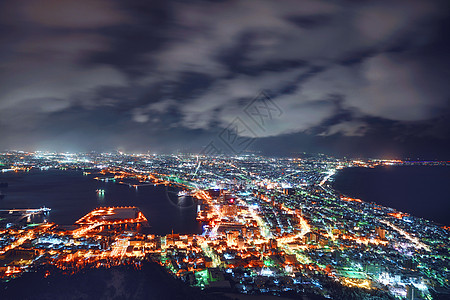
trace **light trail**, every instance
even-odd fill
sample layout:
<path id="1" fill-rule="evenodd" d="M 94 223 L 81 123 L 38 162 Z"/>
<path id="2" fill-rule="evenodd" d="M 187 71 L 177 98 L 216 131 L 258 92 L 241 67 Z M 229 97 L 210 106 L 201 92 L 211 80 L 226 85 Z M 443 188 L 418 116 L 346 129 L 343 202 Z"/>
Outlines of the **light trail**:
<path id="1" fill-rule="evenodd" d="M 327 174 L 324 178 L 319 184 L 321 186 L 327 182 L 329 178 L 335 174 L 336 172 L 336 170 L 334 169 L 330 169 L 332 170 L 328 170 Z"/>
<path id="2" fill-rule="evenodd" d="M 72 233 L 75 238 L 78 238 L 83 236 L 88 232 L 91 230 L 92 230 L 101 225 L 103 224 L 101 223 L 95 223 L 86 227 L 82 227 L 74 230 L 73 233 Z"/>
<path id="3" fill-rule="evenodd" d="M 420 249 L 421 248 L 427 251 L 431 251 L 429 247 L 418 239 L 418 238 L 413 236 L 407 232 L 400 228 L 396 226 L 390 222 L 386 220 L 380 220 L 380 222 L 389 226 L 405 237 L 405 238 L 409 240 Z"/>
<path id="4" fill-rule="evenodd" d="M 26 241 L 29 239 L 35 238 L 34 237 L 34 232 L 30 230 L 26 234 L 15 241 L 1 250 L 0 253 L 1 254 L 2 254 L 21 245 Z"/>

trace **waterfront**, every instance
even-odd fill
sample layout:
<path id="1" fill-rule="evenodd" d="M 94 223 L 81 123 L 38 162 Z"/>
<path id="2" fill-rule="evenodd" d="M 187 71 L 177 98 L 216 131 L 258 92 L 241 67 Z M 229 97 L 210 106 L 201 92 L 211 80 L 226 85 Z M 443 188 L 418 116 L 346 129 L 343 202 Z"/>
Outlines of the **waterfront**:
<path id="1" fill-rule="evenodd" d="M 447 215 L 450 210 L 450 168 L 442 166 L 383 166 L 385 167 L 365 168 L 361 168 L 357 167 L 340 170 L 335 177 L 333 185 L 335 189 L 351 197 L 358 198 L 368 202 L 374 202 L 383 206 L 392 207 L 404 212 L 440 223 L 444 225 L 450 225 L 450 220 Z"/>
<path id="2" fill-rule="evenodd" d="M 448 243 L 450 229 L 421 218 L 406 215 L 403 211 L 349 197 L 344 197 L 333 189 L 330 182 L 338 170 L 359 166 L 369 169 L 379 166 L 450 166 L 446 161 L 416 162 L 377 159 L 365 161 L 332 158 L 321 155 L 308 158 L 272 158 L 260 156 L 212 157 L 187 154 L 167 155 L 108 153 L 35 153 L 14 152 L 1 155 L 2 173 L 11 178 L 0 177 L 8 185 L 4 205 L 14 200 L 9 206 L 33 207 L 46 206 L 55 208 L 50 217 L 57 224 L 38 224 L 32 220 L 9 220 L 9 215 L 2 220 L 2 238 L 0 242 L 0 276 L 8 287 L 16 284 L 15 278 L 22 275 L 24 280 L 38 272 L 42 278 L 49 278 L 56 273 L 73 276 L 92 270 L 126 267 L 141 271 L 147 263 L 157 263 L 175 278 L 191 286 L 213 292 L 219 289 L 226 292 L 258 295 L 291 295 L 300 297 L 312 295 L 335 299 L 383 299 L 404 298 L 413 293 L 424 299 L 436 299 L 449 294 Z M 204 224 L 202 234 L 180 234 L 174 225 L 178 213 L 187 217 L 197 210 L 195 219 Z M 147 217 L 154 234 L 145 232 Z M 72 224 L 77 219 L 75 226 L 64 226 L 60 224 Z M 84 193 L 82 186 L 91 186 Z M 175 187 L 166 193 L 166 186 Z M 101 205 L 100 209 L 85 211 Z M 352 184 L 363 184 L 351 179 Z M 51 192 L 54 198 L 44 196 Z M 62 218 L 69 213 L 74 217 Z M 53 203 L 42 200 L 51 198 Z"/>
<path id="3" fill-rule="evenodd" d="M 112 182 L 105 182 L 94 180 L 95 174 L 84 176 L 82 171 L 66 170 L 52 170 L 44 171 L 34 170 L 29 172 L 21 173 L 9 172 L 0 175 L 0 182 L 9 182 L 8 188 L 4 189 L 6 196 L 0 202 L 0 209 L 25 208 L 38 208 L 44 206 L 52 209 L 48 217 L 49 221 L 59 224 L 71 224 L 94 209 L 101 206 L 138 206 L 147 218 L 151 227 L 149 232 L 157 234 L 166 234 L 172 231 L 179 233 L 201 233 L 201 226 L 196 220 L 196 206 L 180 208 L 167 198 L 166 187 L 149 185 L 136 188 Z M 103 195 L 96 192 L 99 188 L 105 191 Z"/>

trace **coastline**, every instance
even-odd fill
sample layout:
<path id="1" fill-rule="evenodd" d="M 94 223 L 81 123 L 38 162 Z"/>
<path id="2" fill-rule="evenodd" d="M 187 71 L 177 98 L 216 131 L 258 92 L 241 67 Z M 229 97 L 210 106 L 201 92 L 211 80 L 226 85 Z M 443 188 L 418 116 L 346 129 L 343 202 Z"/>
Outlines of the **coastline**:
<path id="1" fill-rule="evenodd" d="M 423 202 L 421 196 L 432 191 L 436 194 L 446 195 L 445 190 L 449 187 L 440 186 L 443 190 L 439 192 L 435 191 L 434 188 L 429 186 L 430 181 L 422 181 L 423 185 L 417 184 L 418 169 L 426 170 L 426 174 L 430 175 L 430 170 L 434 168 L 443 170 L 450 174 L 450 167 L 444 166 L 421 166 L 399 165 L 397 166 L 377 166 L 373 168 L 369 168 L 356 166 L 344 168 L 339 170 L 332 176 L 328 182 L 337 193 L 354 198 L 358 198 L 365 202 L 372 203 L 391 208 L 418 218 L 422 218 L 444 226 L 449 226 L 449 220 L 442 217 L 441 213 L 443 209 L 439 207 L 445 202 L 445 199 L 435 197 L 431 197 L 426 201 L 428 205 L 422 205 Z M 414 174 L 407 178 L 408 174 L 403 174 L 406 169 Z M 400 177 L 393 183 L 388 180 L 396 177 Z M 432 205 L 433 201 L 430 204 L 430 199 L 435 199 L 436 206 Z M 434 206 L 435 208 L 434 214 L 431 213 Z M 384 179 L 387 175 L 390 179 Z M 396 190 L 391 188 L 396 186 Z M 439 177 L 438 174 L 434 177 Z M 364 184 L 370 182 L 371 184 Z"/>

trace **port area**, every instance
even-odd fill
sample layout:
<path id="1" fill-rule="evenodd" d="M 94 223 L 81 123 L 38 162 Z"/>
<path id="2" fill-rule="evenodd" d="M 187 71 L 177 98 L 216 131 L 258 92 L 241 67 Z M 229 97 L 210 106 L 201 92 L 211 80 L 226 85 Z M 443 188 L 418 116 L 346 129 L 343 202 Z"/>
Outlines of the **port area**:
<path id="1" fill-rule="evenodd" d="M 132 230 L 139 229 L 140 226 L 148 227 L 148 221 L 142 212 L 136 207 L 131 206 L 127 207 L 100 207 L 90 212 L 75 222 L 75 225 L 81 226 L 73 231 L 73 236 L 80 236 L 94 230 L 96 231 L 122 229 L 128 229 Z"/>
<path id="2" fill-rule="evenodd" d="M 20 227 L 26 224 L 32 224 L 47 223 L 47 217 L 51 209 L 46 207 L 43 207 L 35 209 L 0 209 L 0 229 L 6 229 L 12 227 Z"/>
<path id="3" fill-rule="evenodd" d="M 139 233 L 141 229 L 148 227 L 147 219 L 138 207 L 129 206 L 127 207 L 99 207 L 88 213 L 70 226 L 51 223 L 30 224 L 20 227 L 18 223 L 7 229 L 0 229 L 0 280 L 4 282 L 19 276 L 24 272 L 29 272 L 47 265 L 55 266 L 68 274 L 72 274 L 85 267 L 110 267 L 125 264 L 130 264 L 137 268 L 140 267 L 145 256 L 143 241 L 146 237 Z M 8 215 L 19 215 L 23 218 L 30 214 L 42 214 L 48 212 L 48 208 L 16 210 L 3 211 Z"/>

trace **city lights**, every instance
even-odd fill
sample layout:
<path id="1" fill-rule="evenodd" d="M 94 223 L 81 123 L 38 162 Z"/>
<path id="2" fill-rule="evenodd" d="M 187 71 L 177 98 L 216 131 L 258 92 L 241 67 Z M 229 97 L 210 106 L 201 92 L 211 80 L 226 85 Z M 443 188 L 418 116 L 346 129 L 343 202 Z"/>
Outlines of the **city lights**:
<path id="1" fill-rule="evenodd" d="M 329 296 L 338 285 L 344 294 L 347 289 L 358 291 L 359 295 L 377 295 L 382 298 L 401 297 L 412 293 L 431 300 L 431 290 L 448 288 L 450 275 L 448 251 L 450 232 L 447 228 L 390 208 L 346 196 L 335 191 L 330 183 L 337 170 L 357 165 L 370 168 L 382 164 L 409 164 L 404 161 L 353 161 L 322 156 L 299 160 L 290 158 L 274 159 L 252 155 L 235 157 L 212 157 L 193 155 L 142 155 L 108 154 L 9 153 L 0 155 L 5 170 L 24 172 L 47 169 L 78 170 L 105 185 L 95 191 L 99 195 L 105 195 L 109 184 L 118 184 L 130 188 L 161 186 L 177 188 L 174 197 L 191 197 L 197 220 L 203 227 L 202 234 L 185 234 L 171 233 L 162 236 L 148 233 L 150 220 L 136 206 L 101 206 L 80 217 L 72 226 L 67 227 L 45 221 L 41 223 L 32 223 L 30 218 L 35 215 L 47 216 L 51 208 L 4 210 L 0 243 L 0 275 L 5 281 L 31 270 L 33 266 L 53 265 L 70 275 L 86 268 L 107 268 L 127 264 L 139 269 L 145 261 L 157 262 L 169 273 L 192 286 L 203 289 L 222 287 L 244 293 L 280 293 L 291 291 Z"/>

